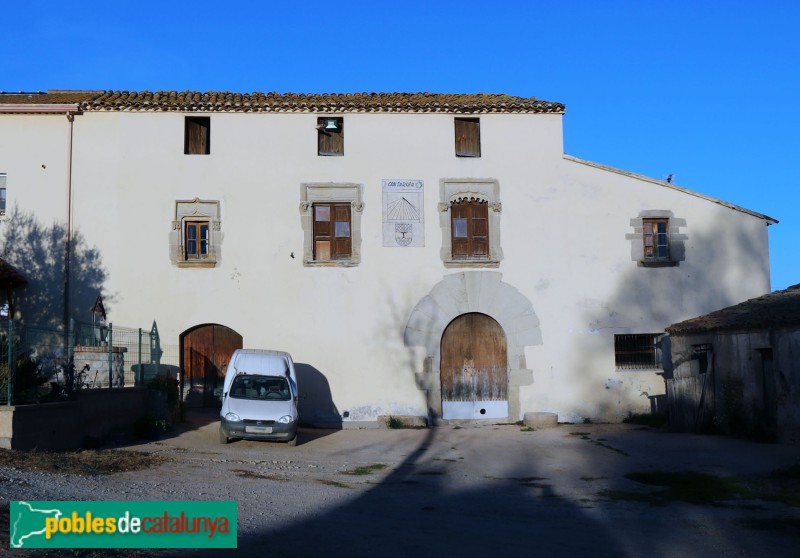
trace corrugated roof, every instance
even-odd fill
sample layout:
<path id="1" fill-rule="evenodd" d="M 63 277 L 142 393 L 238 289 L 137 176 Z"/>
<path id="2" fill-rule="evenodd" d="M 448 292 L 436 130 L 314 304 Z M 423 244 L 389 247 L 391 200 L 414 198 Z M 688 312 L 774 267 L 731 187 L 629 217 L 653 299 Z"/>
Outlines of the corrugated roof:
<path id="1" fill-rule="evenodd" d="M 800 326 L 800 283 L 785 290 L 777 291 L 698 317 L 671 325 L 665 330 L 671 334 L 682 334 L 707 331 L 764 329 Z"/>
<path id="2" fill-rule="evenodd" d="M 83 111 L 192 111 L 217 112 L 415 112 L 467 114 L 478 113 L 563 113 L 565 109 L 563 104 L 501 94 L 381 93 L 314 94 L 278 93 L 254 93 L 177 91 L 138 92 L 118 91 L 49 91 L 45 93 L 0 93 L 0 103 L 20 104 L 79 103 Z"/>

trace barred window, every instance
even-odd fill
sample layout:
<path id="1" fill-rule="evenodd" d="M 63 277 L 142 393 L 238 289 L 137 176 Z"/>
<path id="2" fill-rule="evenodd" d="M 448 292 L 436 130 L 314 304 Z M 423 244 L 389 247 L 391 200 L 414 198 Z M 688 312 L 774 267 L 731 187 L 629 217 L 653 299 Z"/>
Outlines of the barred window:
<path id="1" fill-rule="evenodd" d="M 661 334 L 654 334 L 623 334 L 615 335 L 614 339 L 615 349 L 615 364 L 617 369 L 649 369 L 662 368 L 658 344 Z"/>

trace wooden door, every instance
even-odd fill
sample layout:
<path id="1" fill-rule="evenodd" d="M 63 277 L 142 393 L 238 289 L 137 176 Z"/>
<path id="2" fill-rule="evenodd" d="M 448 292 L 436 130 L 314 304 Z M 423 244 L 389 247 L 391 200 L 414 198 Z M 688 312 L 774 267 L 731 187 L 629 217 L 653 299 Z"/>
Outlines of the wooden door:
<path id="1" fill-rule="evenodd" d="M 477 313 L 468 313 L 460 316 L 451 322 L 443 333 L 441 344 L 441 361 L 440 365 L 443 419 L 471 418 L 506 418 L 508 414 L 507 347 L 505 335 L 501 326 L 489 316 Z"/>
<path id="2" fill-rule="evenodd" d="M 231 356 L 236 349 L 243 348 L 242 336 L 232 329 L 217 324 L 209 324 L 197 327 L 184 333 L 181 338 L 182 350 L 182 390 L 188 406 L 196 406 L 215 407 L 220 405 L 220 398 L 225 373 Z"/>

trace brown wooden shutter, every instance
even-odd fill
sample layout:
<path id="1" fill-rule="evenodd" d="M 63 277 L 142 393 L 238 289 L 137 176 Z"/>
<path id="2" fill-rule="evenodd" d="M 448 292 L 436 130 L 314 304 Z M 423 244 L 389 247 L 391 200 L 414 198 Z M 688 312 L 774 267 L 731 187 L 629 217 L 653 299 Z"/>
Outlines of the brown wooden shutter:
<path id="1" fill-rule="evenodd" d="M 210 154 L 210 117 L 186 117 L 185 122 L 185 154 Z"/>
<path id="2" fill-rule="evenodd" d="M 469 257 L 469 219 L 467 206 L 465 202 L 456 202 L 451 205 L 451 233 L 452 259 L 465 259 Z"/>
<path id="3" fill-rule="evenodd" d="M 480 126 L 479 119 L 475 118 L 455 118 L 455 147 L 456 155 L 462 157 L 481 157 L 480 136 Z"/>
<path id="4" fill-rule="evenodd" d="M 471 257 L 478 259 L 488 259 L 489 252 L 488 235 L 488 203 L 475 201 L 470 204 L 470 208 L 472 220 L 471 251 Z"/>
<path id="5" fill-rule="evenodd" d="M 344 260 L 351 258 L 352 241 L 351 222 L 351 208 L 349 203 L 324 203 L 322 204 L 314 204 L 314 245 L 313 249 L 315 261 Z"/>
<path id="6" fill-rule="evenodd" d="M 333 225 L 334 231 L 334 251 L 332 255 L 333 259 L 349 259 L 351 256 L 351 208 L 350 204 L 336 204 L 334 207 L 334 221 Z"/>
<path id="7" fill-rule="evenodd" d="M 318 120 L 318 155 L 334 156 L 338 155 L 340 156 L 344 154 L 343 128 L 343 118 L 339 117 L 334 118 L 328 117 L 320 117 Z M 334 121 L 336 124 L 336 129 L 326 129 L 326 125 L 327 121 Z"/>
<path id="8" fill-rule="evenodd" d="M 488 202 L 474 199 L 472 200 L 460 200 L 451 204 L 451 242 L 453 259 L 468 259 L 485 260 L 489 258 Z"/>

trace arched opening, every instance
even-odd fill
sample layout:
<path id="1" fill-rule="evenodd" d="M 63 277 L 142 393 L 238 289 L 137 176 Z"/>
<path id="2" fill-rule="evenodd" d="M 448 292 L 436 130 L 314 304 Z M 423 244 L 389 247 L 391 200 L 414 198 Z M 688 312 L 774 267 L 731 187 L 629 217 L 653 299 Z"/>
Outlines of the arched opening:
<path id="1" fill-rule="evenodd" d="M 181 393 L 188 406 L 201 407 L 217 407 L 222 403 L 220 399 L 224 376 L 230 359 L 234 351 L 243 347 L 243 337 L 231 328 L 216 324 L 203 324 L 184 331 L 180 336 L 181 353 L 180 364 L 182 372 L 181 379 Z"/>
<path id="2" fill-rule="evenodd" d="M 489 316 L 479 313 L 467 313 L 457 317 L 445 328 L 441 340 L 441 358 L 440 365 L 442 412 L 442 419 L 483 419 L 508 417 L 508 376 L 506 336 L 500 324 Z"/>

